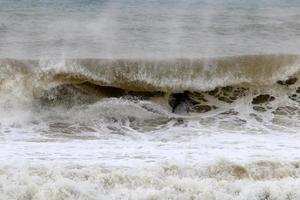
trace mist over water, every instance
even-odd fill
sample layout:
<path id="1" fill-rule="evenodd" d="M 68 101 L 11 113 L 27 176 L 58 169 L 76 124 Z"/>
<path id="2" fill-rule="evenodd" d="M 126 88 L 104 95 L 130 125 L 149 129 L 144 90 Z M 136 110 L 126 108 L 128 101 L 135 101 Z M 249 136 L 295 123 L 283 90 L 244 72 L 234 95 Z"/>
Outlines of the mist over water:
<path id="1" fill-rule="evenodd" d="M 299 187 L 300 113 L 300 1 L 265 0 L 242 1 L 234 0 L 171 0 L 153 0 L 149 1 L 129 0 L 47 0 L 33 1 L 1 0 L 0 8 L 0 199 L 90 199 L 248 199 L 265 199 L 271 200 L 300 199 Z"/>
<path id="2" fill-rule="evenodd" d="M 18 58 L 70 57 L 75 58 L 79 57 L 84 58 L 117 58 L 122 57 L 126 58 L 155 57 L 163 58 L 170 57 L 209 57 L 233 55 L 272 53 L 299 53 L 299 25 L 298 20 L 299 14 L 299 1 L 247 1 L 225 0 L 210 1 L 204 0 L 196 1 L 192 0 L 184 1 L 139 1 L 135 0 L 115 1 L 81 1 L 77 0 L 71 1 L 66 0 L 60 1 L 4 1 L 1 4 L 0 12 L 1 16 L 0 22 L 1 40 L 1 57 Z"/>

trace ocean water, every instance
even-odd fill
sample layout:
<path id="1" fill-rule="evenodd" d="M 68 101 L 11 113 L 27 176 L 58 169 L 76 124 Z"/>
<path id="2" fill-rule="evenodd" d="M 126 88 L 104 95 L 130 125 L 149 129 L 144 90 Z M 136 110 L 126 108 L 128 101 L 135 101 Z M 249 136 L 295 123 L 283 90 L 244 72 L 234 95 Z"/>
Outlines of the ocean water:
<path id="1" fill-rule="evenodd" d="M 300 33 L 300 2 L 295 0 L 185 0 L 151 0 L 147 1 L 133 0 L 0 0 L 0 199 L 40 200 L 149 199 L 266 200 L 290 200 L 300 199 Z M 179 102 L 175 97 L 188 90 Z"/>

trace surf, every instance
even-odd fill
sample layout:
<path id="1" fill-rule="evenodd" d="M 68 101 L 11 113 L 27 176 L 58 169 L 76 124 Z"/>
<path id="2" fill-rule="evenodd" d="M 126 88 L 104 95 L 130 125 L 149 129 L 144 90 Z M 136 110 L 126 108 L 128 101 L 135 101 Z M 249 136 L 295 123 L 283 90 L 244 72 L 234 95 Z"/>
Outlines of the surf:
<path id="1" fill-rule="evenodd" d="M 63 102 L 64 98 L 76 101 L 75 95 L 83 97 L 82 103 L 94 102 L 102 98 L 111 97 L 136 97 L 142 99 L 149 99 L 161 96 L 169 105 L 173 94 L 189 90 L 190 96 L 200 113 L 211 110 L 213 106 L 204 104 L 212 99 L 219 102 L 230 104 L 245 96 L 253 96 L 252 104 L 257 105 L 266 103 L 275 99 L 274 95 L 287 95 L 292 101 L 299 102 L 300 57 L 296 55 L 246 55 L 242 56 L 199 59 L 146 60 L 140 59 L 75 59 L 53 60 L 24 60 L 4 59 L 0 60 L 0 91 L 6 96 L 19 94 L 21 99 L 38 99 L 51 104 L 51 101 Z"/>

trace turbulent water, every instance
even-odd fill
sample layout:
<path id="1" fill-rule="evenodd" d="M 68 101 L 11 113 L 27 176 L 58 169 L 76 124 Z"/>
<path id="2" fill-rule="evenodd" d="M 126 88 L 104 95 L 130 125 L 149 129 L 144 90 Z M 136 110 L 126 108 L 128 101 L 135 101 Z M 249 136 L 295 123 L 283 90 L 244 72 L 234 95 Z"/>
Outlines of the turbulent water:
<path id="1" fill-rule="evenodd" d="M 2 0 L 0 6 L 0 199 L 51 199 L 55 200 L 64 199 L 212 199 L 283 200 L 300 199 L 300 122 L 300 37 L 299 20 L 300 3 L 296 1 L 239 1 L 235 0 L 141 1 L 134 0 L 114 1 L 45 0 L 36 2 L 28 1 Z"/>

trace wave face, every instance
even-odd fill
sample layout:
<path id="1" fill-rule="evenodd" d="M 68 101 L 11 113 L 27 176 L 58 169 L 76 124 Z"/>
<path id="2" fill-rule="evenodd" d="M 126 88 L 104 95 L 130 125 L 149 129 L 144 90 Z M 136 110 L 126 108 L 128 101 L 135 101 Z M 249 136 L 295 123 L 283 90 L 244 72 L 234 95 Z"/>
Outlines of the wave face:
<path id="1" fill-rule="evenodd" d="M 96 98 L 130 96 L 136 97 L 167 96 L 173 93 L 179 93 L 185 91 L 191 91 L 191 97 L 197 100 L 197 96 L 206 96 L 217 97 L 217 99 L 224 102 L 231 103 L 236 100 L 241 96 L 247 96 L 256 94 L 258 99 L 263 98 L 258 96 L 266 90 L 275 95 L 282 95 L 291 93 L 290 99 L 297 101 L 296 95 L 299 91 L 300 57 L 295 55 L 250 55 L 246 56 L 227 57 L 211 59 L 181 59 L 159 60 L 107 59 L 86 59 L 52 60 L 19 60 L 5 59 L 0 61 L 1 71 L 0 83 L 2 93 L 6 93 L 6 96 L 19 94 L 32 97 L 32 99 L 46 98 L 54 95 L 54 101 L 56 93 L 64 92 L 66 96 L 60 96 L 59 99 L 68 98 L 67 96 L 77 92 L 82 95 L 90 96 Z M 253 104 L 260 104 L 264 102 L 256 102 L 253 98 Z M 205 99 L 199 98 L 200 101 Z"/>
<path id="2" fill-rule="evenodd" d="M 112 87 L 130 91 L 134 91 L 155 92 L 159 91 L 164 92 L 179 92 L 185 90 L 195 91 L 199 92 L 212 90 L 217 87 L 234 86 L 272 86 L 276 81 L 285 80 L 293 76 L 296 78 L 299 74 L 299 56 L 293 55 L 251 55 L 247 56 L 241 56 L 199 60 L 195 59 L 147 60 L 119 59 L 86 59 L 52 60 L 17 60 L 7 59 L 1 60 L 2 82 L 9 78 L 12 74 L 34 79 L 41 85 L 47 81 L 50 83 L 78 84 L 87 83 L 105 87 Z M 30 84 L 34 87 L 39 87 L 37 85 Z"/>

